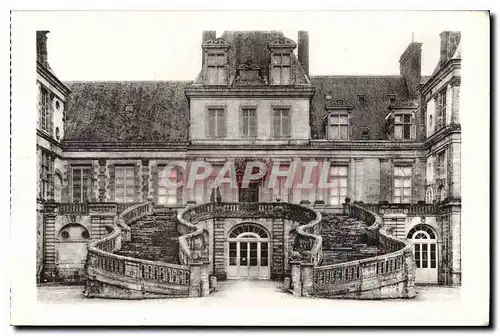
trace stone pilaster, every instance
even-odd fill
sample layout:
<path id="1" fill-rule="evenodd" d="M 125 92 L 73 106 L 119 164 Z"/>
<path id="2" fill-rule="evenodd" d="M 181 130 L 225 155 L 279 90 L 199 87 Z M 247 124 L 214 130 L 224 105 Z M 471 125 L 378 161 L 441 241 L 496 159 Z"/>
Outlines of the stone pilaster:
<path id="1" fill-rule="evenodd" d="M 141 202 L 145 199 L 143 199 L 142 186 L 142 164 L 141 160 L 137 160 L 136 164 L 134 166 L 134 180 L 135 202 Z"/>
<path id="2" fill-rule="evenodd" d="M 48 282 L 55 281 L 57 276 L 56 265 L 56 255 L 55 246 L 56 238 L 55 225 L 56 213 L 51 211 L 44 214 L 44 226 L 45 224 L 44 233 L 44 265 L 43 269 L 42 282 Z"/>
<path id="3" fill-rule="evenodd" d="M 99 161 L 97 160 L 93 160 L 91 164 L 91 194 L 90 201 L 93 202 L 97 202 L 99 199 L 99 172 L 100 168 Z"/>
<path id="4" fill-rule="evenodd" d="M 140 177 L 141 183 L 141 189 L 142 201 L 147 201 L 149 198 L 149 159 L 143 159 L 142 162 L 141 173 Z"/>
<path id="5" fill-rule="evenodd" d="M 363 194 L 364 196 L 363 189 L 363 177 L 364 179 L 363 172 L 363 158 L 355 158 L 355 184 L 356 182 L 355 199 L 357 201 L 363 201 Z"/>
<path id="6" fill-rule="evenodd" d="M 202 267 L 202 263 L 196 263 L 192 262 L 194 263 L 190 263 L 190 274 L 189 293 L 189 297 L 200 297 L 201 291 L 201 287 Z"/>
<path id="7" fill-rule="evenodd" d="M 412 203 L 416 203 L 419 201 L 425 201 L 425 184 L 426 170 L 425 159 L 416 159 L 413 168 L 412 175 L 413 173 L 412 184 Z"/>
<path id="8" fill-rule="evenodd" d="M 393 186 L 393 172 L 392 161 L 388 159 L 380 159 L 380 201 L 386 201 L 390 203 L 392 202 Z"/>
<path id="9" fill-rule="evenodd" d="M 460 96 L 460 82 L 458 79 L 457 81 L 453 81 L 450 85 L 451 93 L 451 124 L 460 124 L 460 119 L 459 110 L 460 100 L 459 102 Z"/>
<path id="10" fill-rule="evenodd" d="M 99 163 L 98 171 L 98 175 L 97 177 L 98 181 L 97 186 L 98 184 L 98 198 L 99 202 L 105 202 L 106 200 L 106 161 L 105 159 L 101 159 L 97 162 Z"/>
<path id="11" fill-rule="evenodd" d="M 284 218 L 273 218 L 272 223 L 272 249 L 271 274 L 271 279 L 276 280 L 282 280 L 284 275 Z"/>
<path id="12" fill-rule="evenodd" d="M 225 280 L 227 277 L 225 266 L 226 260 L 225 247 L 224 224 L 225 224 L 223 219 L 213 218 L 214 228 L 214 261 L 213 259 L 214 267 L 214 274 L 218 280 Z"/>

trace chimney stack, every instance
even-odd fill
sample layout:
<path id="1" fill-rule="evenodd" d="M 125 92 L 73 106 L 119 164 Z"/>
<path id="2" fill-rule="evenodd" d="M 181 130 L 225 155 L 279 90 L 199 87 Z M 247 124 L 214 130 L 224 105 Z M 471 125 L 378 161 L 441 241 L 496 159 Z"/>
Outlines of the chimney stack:
<path id="1" fill-rule="evenodd" d="M 407 48 L 401 56 L 399 61 L 400 65 L 400 73 L 404 78 L 406 82 L 408 91 L 409 93 L 410 99 L 416 99 L 418 94 L 417 87 L 420 83 L 421 79 L 421 51 L 422 43 L 416 42 L 411 42 Z"/>
<path id="2" fill-rule="evenodd" d="M 307 76 L 309 76 L 309 36 L 307 31 L 299 31 L 298 34 L 298 60 L 299 62 L 302 66 Z"/>
<path id="3" fill-rule="evenodd" d="M 455 52 L 457 47 L 460 40 L 461 34 L 460 32 L 444 31 L 440 33 L 441 44 L 440 42 L 440 57 L 439 66 L 443 65 L 452 57 Z"/>
<path id="4" fill-rule="evenodd" d="M 36 31 L 36 41 L 37 61 L 40 62 L 44 67 L 48 67 L 48 62 L 47 41 L 47 35 L 50 31 Z"/>
<path id="5" fill-rule="evenodd" d="M 210 30 L 208 31 L 203 31 L 202 36 L 202 43 L 204 43 L 210 40 L 216 39 L 216 31 L 214 30 Z"/>

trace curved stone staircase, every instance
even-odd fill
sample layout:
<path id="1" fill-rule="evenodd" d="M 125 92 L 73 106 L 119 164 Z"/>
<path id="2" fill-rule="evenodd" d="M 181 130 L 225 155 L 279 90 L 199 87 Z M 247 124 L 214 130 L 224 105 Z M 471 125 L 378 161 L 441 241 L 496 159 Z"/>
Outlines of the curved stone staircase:
<path id="1" fill-rule="evenodd" d="M 297 296 L 315 296 L 335 298 L 359 298 L 363 299 L 408 298 L 416 296 L 413 288 L 415 268 L 411 246 L 404 241 L 395 238 L 384 232 L 382 218 L 373 212 L 353 204 L 346 204 L 346 215 L 323 214 L 308 206 L 286 203 L 208 203 L 182 209 L 179 213 L 163 208 L 155 208 L 152 203 L 143 203 L 129 208 L 122 212 L 108 229 L 110 235 L 89 245 L 86 267 L 87 281 L 84 294 L 88 297 L 98 297 L 132 299 L 171 297 L 187 297 L 206 296 L 210 292 L 208 252 L 209 236 L 204 224 L 208 219 L 237 217 L 248 218 L 282 218 L 291 220 L 296 223 L 290 235 L 292 250 L 290 254 L 291 277 L 285 281 L 285 288 Z"/>

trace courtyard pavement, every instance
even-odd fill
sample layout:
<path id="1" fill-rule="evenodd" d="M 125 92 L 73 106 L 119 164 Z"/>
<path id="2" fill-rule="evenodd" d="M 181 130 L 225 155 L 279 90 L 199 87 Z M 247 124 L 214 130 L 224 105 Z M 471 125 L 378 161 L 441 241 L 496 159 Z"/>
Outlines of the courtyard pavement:
<path id="1" fill-rule="evenodd" d="M 467 316 L 462 303 L 460 288 L 429 286 L 417 286 L 418 296 L 411 300 L 394 299 L 388 300 L 346 300 L 296 297 L 280 288 L 281 283 L 263 280 L 232 280 L 218 283 L 216 289 L 209 297 L 195 298 L 134 300 L 88 299 L 83 296 L 83 286 L 41 285 L 38 290 L 37 318 L 45 323 L 53 325 L 69 324 L 116 325 L 138 324 L 143 325 L 323 325 L 434 325 L 451 324 L 466 320 Z M 455 313 L 442 314 L 451 311 Z"/>
<path id="2" fill-rule="evenodd" d="M 170 305 L 182 305 L 182 302 L 190 302 L 194 300 L 198 301 L 196 306 L 205 307 L 217 306 L 232 307 L 276 307 L 286 305 L 287 307 L 294 306 L 301 307 L 308 302 L 313 305 L 317 304 L 321 301 L 332 302 L 345 302 L 349 301 L 362 302 L 358 300 L 336 300 L 316 298 L 306 298 L 296 297 L 280 288 L 282 283 L 265 280 L 227 280 L 229 281 L 219 282 L 215 291 L 211 293 L 209 297 L 201 298 L 175 299 L 154 299 L 154 303 L 162 303 Z M 116 300 L 106 299 L 88 299 L 83 296 L 83 286 L 43 285 L 38 288 L 38 300 L 42 303 L 94 303 L 117 302 Z M 428 286 L 417 286 L 417 298 L 410 300 L 400 300 L 396 299 L 386 300 L 382 302 L 404 301 L 409 302 L 434 301 L 447 302 L 460 300 L 460 288 L 456 287 Z M 129 302 L 135 305 L 152 300 L 120 300 L 120 303 L 124 303 Z"/>

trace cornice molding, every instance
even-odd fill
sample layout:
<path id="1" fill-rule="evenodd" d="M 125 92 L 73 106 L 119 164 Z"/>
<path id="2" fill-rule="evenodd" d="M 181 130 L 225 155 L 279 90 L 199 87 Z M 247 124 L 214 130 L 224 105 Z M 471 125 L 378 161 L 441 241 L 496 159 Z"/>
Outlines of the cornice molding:
<path id="1" fill-rule="evenodd" d="M 429 78 L 427 82 L 420 87 L 421 95 L 425 97 L 436 85 L 440 82 L 450 73 L 454 70 L 461 68 L 461 59 L 450 59 L 440 68 L 438 72 Z"/>
<path id="2" fill-rule="evenodd" d="M 46 68 L 39 62 L 37 60 L 37 73 L 38 73 L 50 83 L 53 85 L 62 92 L 65 97 L 67 97 L 71 92 L 71 90 L 64 84 L 50 71 Z"/>
<path id="3" fill-rule="evenodd" d="M 272 98 L 295 97 L 302 97 L 309 98 L 313 96 L 316 89 L 312 86 L 308 85 L 300 86 L 278 86 L 271 85 L 267 86 L 236 87 L 226 86 L 192 86 L 185 89 L 185 93 L 188 98 L 195 97 L 201 97 L 205 98 L 216 97 L 265 97 Z"/>

